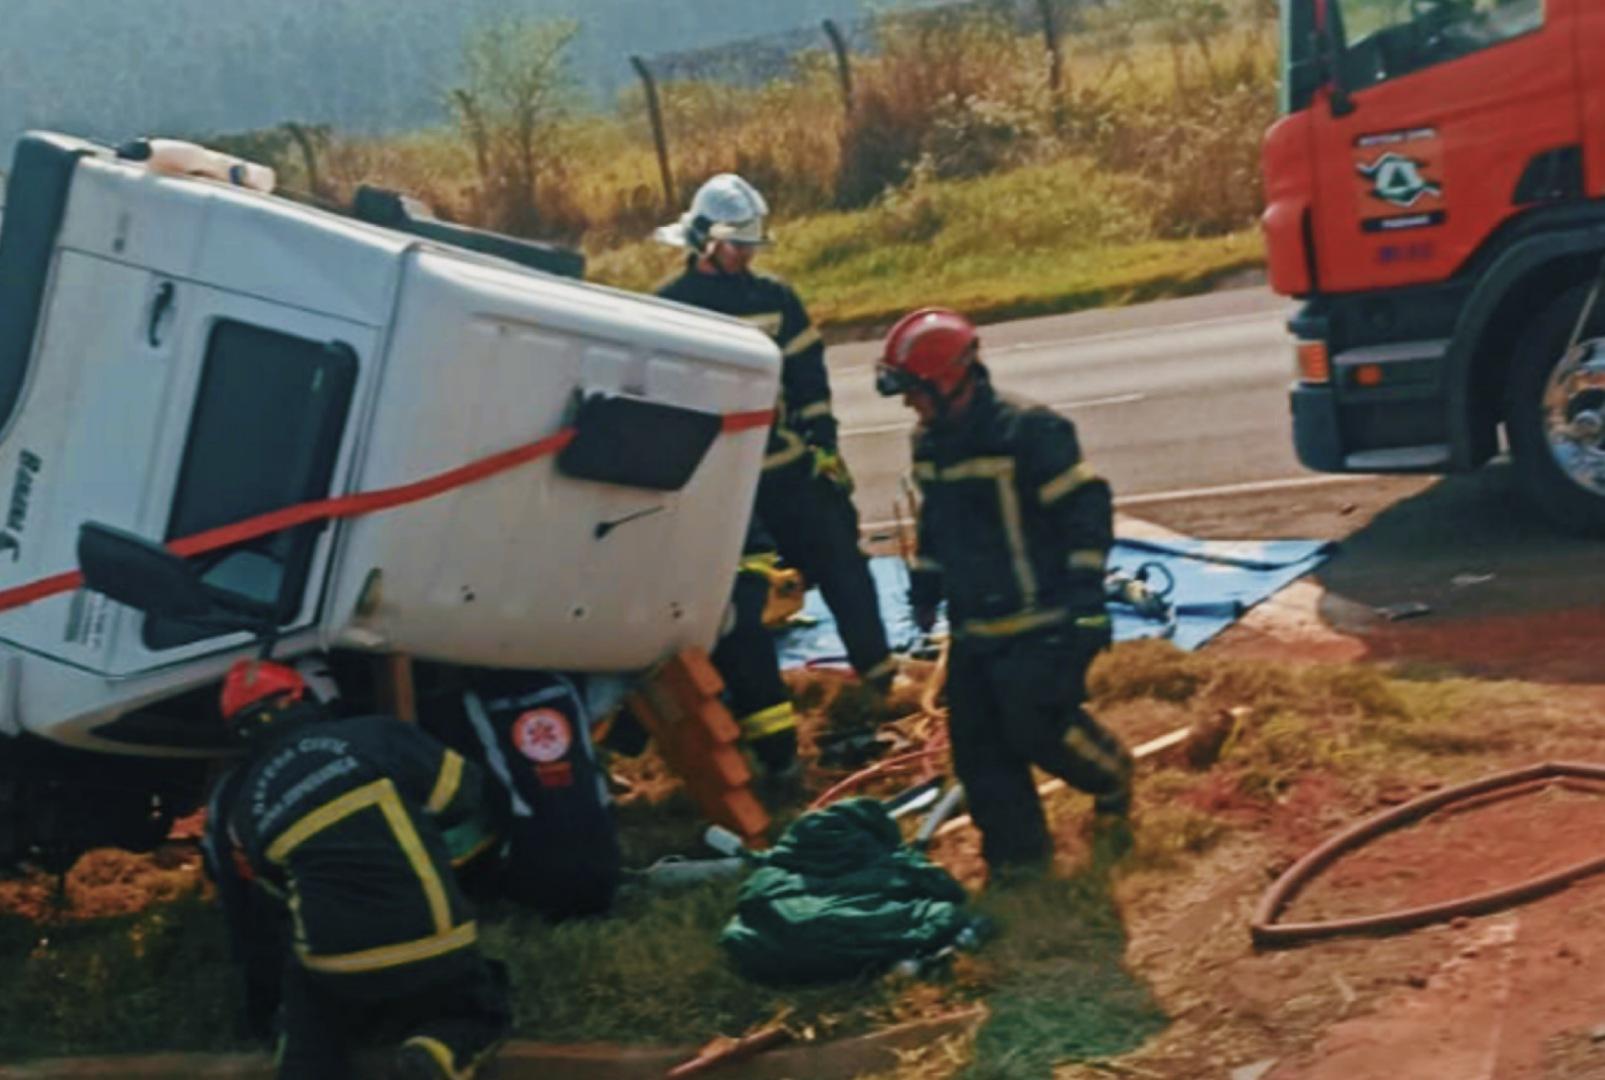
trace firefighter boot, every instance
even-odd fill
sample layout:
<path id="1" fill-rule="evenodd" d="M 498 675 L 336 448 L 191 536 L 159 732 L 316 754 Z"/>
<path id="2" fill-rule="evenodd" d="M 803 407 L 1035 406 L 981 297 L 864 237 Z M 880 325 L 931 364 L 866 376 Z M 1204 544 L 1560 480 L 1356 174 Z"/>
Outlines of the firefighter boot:
<path id="1" fill-rule="evenodd" d="M 472 1080 L 481 1065 L 500 1044 L 494 1044 L 473 1058 L 465 1061 L 441 1040 L 433 1037 L 420 1035 L 408 1039 L 392 1054 L 388 1080 Z"/>
<path id="2" fill-rule="evenodd" d="M 1120 783 L 1114 790 L 1095 796 L 1091 829 L 1091 844 L 1092 862 L 1095 867 L 1109 867 L 1129 853 L 1134 844 L 1134 836 L 1130 819 L 1133 793 L 1134 760 L 1123 745 L 1120 749 Z"/>

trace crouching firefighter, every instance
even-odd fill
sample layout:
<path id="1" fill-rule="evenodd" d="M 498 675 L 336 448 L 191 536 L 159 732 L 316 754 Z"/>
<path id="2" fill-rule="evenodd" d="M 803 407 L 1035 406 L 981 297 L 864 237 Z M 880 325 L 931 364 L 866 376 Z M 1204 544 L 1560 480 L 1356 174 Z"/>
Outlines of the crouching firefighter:
<path id="1" fill-rule="evenodd" d="M 222 712 L 230 734 L 245 747 L 246 760 L 224 779 L 212 798 L 203 845 L 208 870 L 218 884 L 256 1027 L 262 1028 L 277 997 L 279 1078 L 342 1078 L 351 1075 L 348 1046 L 360 1038 L 395 1042 L 392 1077 L 469 1077 L 504 1038 L 511 1021 L 505 970 L 481 956 L 473 916 L 454 879 L 446 832 L 477 832 L 481 783 L 478 768 L 416 727 L 382 715 L 333 719 L 294 669 L 267 661 L 241 661 L 229 671 L 222 693 Z"/>
<path id="2" fill-rule="evenodd" d="M 1095 797 L 1095 836 L 1125 836 L 1133 760 L 1117 738 L 1084 711 L 1086 669 L 1111 639 L 1104 592 L 1104 567 L 1113 536 L 1110 487 L 1082 459 L 1074 424 L 1048 408 L 1013 400 L 994 391 L 979 357 L 978 331 L 964 316 L 942 309 L 924 309 L 905 316 L 890 330 L 877 371 L 877 388 L 884 396 L 901 396 L 919 419 L 913 437 L 913 476 L 922 496 L 910 596 L 918 623 L 928 630 L 944 597 L 954 632 L 947 683 L 950 735 L 955 767 L 982 836 L 984 857 L 993 872 L 1043 864 L 1052 847 L 1031 773 L 1032 765 Z"/>

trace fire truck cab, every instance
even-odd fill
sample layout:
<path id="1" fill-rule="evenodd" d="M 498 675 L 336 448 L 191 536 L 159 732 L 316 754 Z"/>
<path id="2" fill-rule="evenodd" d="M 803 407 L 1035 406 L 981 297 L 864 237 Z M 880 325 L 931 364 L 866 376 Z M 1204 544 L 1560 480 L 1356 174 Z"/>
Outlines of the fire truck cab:
<path id="1" fill-rule="evenodd" d="M 1605 534 L 1605 348 L 1605 304 L 1588 304 L 1605 255 L 1605 77 L 1595 59 L 1605 53 L 1605 7 L 1587 0 L 1282 0 L 1283 41 L 1282 118 L 1269 130 L 1262 155 L 1267 204 L 1263 221 L 1273 289 L 1306 301 L 1289 325 L 1297 341 L 1298 378 L 1291 395 L 1296 450 L 1305 466 L 1327 472 L 1450 472 L 1477 468 L 1508 443 L 1520 488 L 1551 520 L 1572 530 Z"/>

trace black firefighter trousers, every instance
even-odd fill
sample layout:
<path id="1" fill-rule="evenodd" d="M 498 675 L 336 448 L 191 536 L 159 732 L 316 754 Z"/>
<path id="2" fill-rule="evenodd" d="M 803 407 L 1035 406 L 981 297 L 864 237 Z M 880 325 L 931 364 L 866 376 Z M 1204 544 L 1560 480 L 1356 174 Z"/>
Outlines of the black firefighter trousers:
<path id="1" fill-rule="evenodd" d="M 764 625 L 763 614 L 769 598 L 770 582 L 765 575 L 743 570 L 737 574 L 731 598 L 732 623 L 716 644 L 710 658 L 726 685 L 730 708 L 739 725 L 756 716 L 790 708 L 790 695 L 781 673 L 773 633 Z M 743 737 L 767 772 L 778 773 L 787 769 L 796 759 L 797 738 L 794 720 L 784 729 L 759 734 L 743 728 Z"/>
<path id="2" fill-rule="evenodd" d="M 1110 641 L 1107 627 L 1088 628 L 1069 625 L 1001 640 L 957 639 L 951 650 L 947 683 L 950 737 L 955 768 L 964 787 L 971 814 L 982 835 L 982 854 L 990 868 L 1038 864 L 1051 856 L 1052 846 L 1031 771 L 1033 765 L 1096 798 L 1097 809 L 1123 813 L 1128 805 L 1132 760 L 1120 740 L 1084 711 L 1086 671 L 1094 658 Z"/>
<path id="3" fill-rule="evenodd" d="M 762 524 L 773 537 L 783 560 L 800 571 L 810 586 L 817 586 L 835 619 L 852 667 L 864 681 L 888 687 L 894 668 L 879 607 L 878 594 L 865 557 L 859 546 L 859 517 L 849 494 L 834 482 L 813 475 L 805 468 L 787 467 L 764 474 L 759 486 L 756 510 Z"/>

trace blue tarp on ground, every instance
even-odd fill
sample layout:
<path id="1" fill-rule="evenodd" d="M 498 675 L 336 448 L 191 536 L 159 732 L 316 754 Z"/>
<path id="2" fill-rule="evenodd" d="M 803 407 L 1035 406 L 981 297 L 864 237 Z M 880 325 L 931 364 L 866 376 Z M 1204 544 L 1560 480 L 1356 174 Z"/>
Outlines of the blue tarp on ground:
<path id="1" fill-rule="evenodd" d="M 1213 541 L 1182 538 L 1170 541 L 1119 540 L 1110 555 L 1109 569 L 1131 576 L 1149 562 L 1164 569 L 1150 571 L 1149 584 L 1161 588 L 1167 571 L 1175 585 L 1168 599 L 1177 607 L 1173 624 L 1142 617 L 1122 604 L 1111 604 L 1116 640 L 1166 636 L 1182 649 L 1195 649 L 1226 628 L 1245 611 L 1320 565 L 1336 546 L 1327 542 L 1294 540 L 1250 541 Z M 777 640 L 782 666 L 788 668 L 844 660 L 845 651 L 830 613 L 816 589 L 808 592 L 802 616 L 809 624 L 785 631 Z M 893 650 L 906 653 L 921 642 L 907 600 L 908 579 L 905 564 L 897 557 L 878 557 L 870 560 Z"/>

